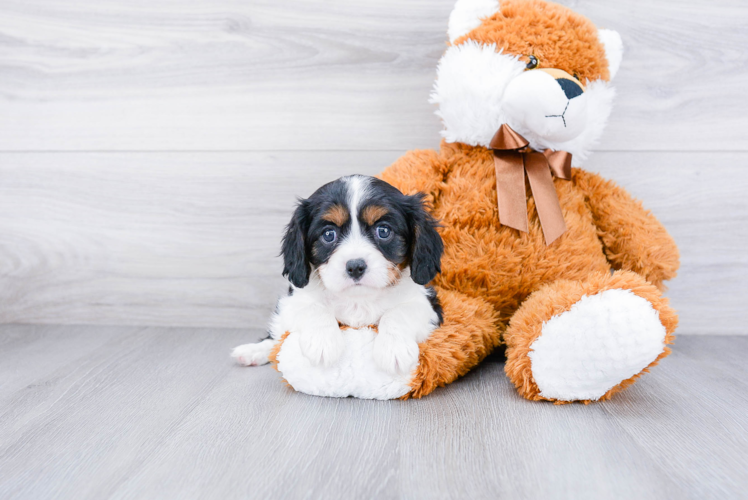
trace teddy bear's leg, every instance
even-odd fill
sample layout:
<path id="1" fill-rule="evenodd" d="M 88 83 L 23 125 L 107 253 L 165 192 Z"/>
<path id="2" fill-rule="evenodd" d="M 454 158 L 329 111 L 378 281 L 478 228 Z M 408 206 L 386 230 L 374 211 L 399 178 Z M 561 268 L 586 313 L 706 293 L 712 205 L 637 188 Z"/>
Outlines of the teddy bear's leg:
<path id="1" fill-rule="evenodd" d="M 530 295 L 513 316 L 505 336 L 507 346 L 505 371 L 522 396 L 531 400 L 546 400 L 559 402 L 604 400 L 633 383 L 635 379 L 671 352 L 666 345 L 672 343 L 678 318 L 657 288 L 635 272 L 625 271 L 590 275 L 585 281 L 559 281 L 548 284 Z"/>
<path id="2" fill-rule="evenodd" d="M 412 376 L 410 384 L 411 390 L 403 399 L 422 397 L 464 375 L 486 357 L 501 341 L 501 329 L 498 324 L 498 316 L 493 306 L 480 298 L 473 298 L 458 292 L 443 290 L 436 286 L 438 298 L 443 310 L 443 324 L 432 332 L 427 340 L 419 344 L 419 363 Z"/>

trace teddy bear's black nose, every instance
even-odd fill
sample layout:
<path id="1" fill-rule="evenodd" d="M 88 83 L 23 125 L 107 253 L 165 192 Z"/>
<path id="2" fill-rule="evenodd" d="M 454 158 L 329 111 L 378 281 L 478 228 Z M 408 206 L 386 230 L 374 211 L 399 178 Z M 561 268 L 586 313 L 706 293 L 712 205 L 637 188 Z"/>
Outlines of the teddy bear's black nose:
<path id="1" fill-rule="evenodd" d="M 561 78 L 556 80 L 566 95 L 567 99 L 572 99 L 584 93 L 580 85 L 573 81 L 565 78 Z"/>

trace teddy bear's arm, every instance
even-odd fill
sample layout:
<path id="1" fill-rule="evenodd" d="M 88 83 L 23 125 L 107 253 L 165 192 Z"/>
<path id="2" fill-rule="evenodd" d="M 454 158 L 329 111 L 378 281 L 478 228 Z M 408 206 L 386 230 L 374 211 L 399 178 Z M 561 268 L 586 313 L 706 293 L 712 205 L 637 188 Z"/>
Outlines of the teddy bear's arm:
<path id="1" fill-rule="evenodd" d="M 443 162 L 435 150 L 414 150 L 408 152 L 397 160 L 380 174 L 376 176 L 394 186 L 406 195 L 410 195 L 420 192 L 426 194 L 426 201 L 433 206 L 438 196 L 438 191 L 443 179 L 443 174 L 444 167 Z"/>
<path id="2" fill-rule="evenodd" d="M 573 181 L 585 191 L 590 208 L 608 259 L 616 270 L 630 270 L 640 274 L 657 287 L 663 289 L 663 281 L 672 279 L 676 274 L 679 264 L 679 251 L 674 241 L 660 222 L 624 189 L 612 182 L 604 179 L 598 175 L 574 168 Z"/>

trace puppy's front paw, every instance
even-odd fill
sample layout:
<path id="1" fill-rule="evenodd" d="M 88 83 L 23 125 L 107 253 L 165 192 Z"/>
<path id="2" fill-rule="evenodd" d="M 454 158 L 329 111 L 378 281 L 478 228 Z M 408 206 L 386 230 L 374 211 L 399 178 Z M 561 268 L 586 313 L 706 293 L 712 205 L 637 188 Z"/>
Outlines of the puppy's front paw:
<path id="1" fill-rule="evenodd" d="M 303 355 L 314 365 L 318 365 L 329 366 L 339 359 L 343 352 L 345 347 L 345 342 L 341 331 L 337 326 L 333 328 L 322 328 L 300 332 L 300 345 Z"/>
<path id="2" fill-rule="evenodd" d="M 257 366 L 265 364 L 269 362 L 268 358 L 272 349 L 275 344 L 274 340 L 268 339 L 258 343 L 241 345 L 237 347 L 232 351 L 231 355 L 239 363 L 246 366 Z"/>
<path id="3" fill-rule="evenodd" d="M 419 357 L 419 348 L 415 340 L 403 338 L 395 335 L 380 332 L 376 337 L 373 344 L 373 358 L 376 364 L 382 369 L 390 373 L 408 375 L 416 368 Z"/>

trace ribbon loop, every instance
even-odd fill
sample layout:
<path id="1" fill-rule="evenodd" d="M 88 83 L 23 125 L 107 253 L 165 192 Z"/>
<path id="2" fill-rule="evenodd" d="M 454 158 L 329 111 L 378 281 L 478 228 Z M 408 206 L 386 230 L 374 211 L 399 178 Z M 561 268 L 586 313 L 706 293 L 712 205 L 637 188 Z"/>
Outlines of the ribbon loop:
<path id="1" fill-rule="evenodd" d="M 490 142 L 489 147 L 494 150 L 506 151 L 509 150 L 519 150 L 529 146 L 529 142 L 522 136 L 506 125 L 501 125 Z"/>
<path id="2" fill-rule="evenodd" d="M 556 177 L 566 180 L 571 180 L 571 163 L 572 155 L 565 151 L 554 151 L 546 149 L 543 153 L 546 157 L 551 170 Z"/>
<path id="3" fill-rule="evenodd" d="M 565 151 L 557 151 L 545 150 L 542 154 L 528 149 L 529 143 L 526 139 L 504 123 L 496 133 L 488 146 L 493 150 L 496 175 L 499 216 L 501 224 L 527 233 L 529 229 L 525 185 L 525 173 L 526 171 L 547 246 L 549 245 L 567 230 L 551 174 L 566 180 L 571 180 L 571 154 Z"/>

